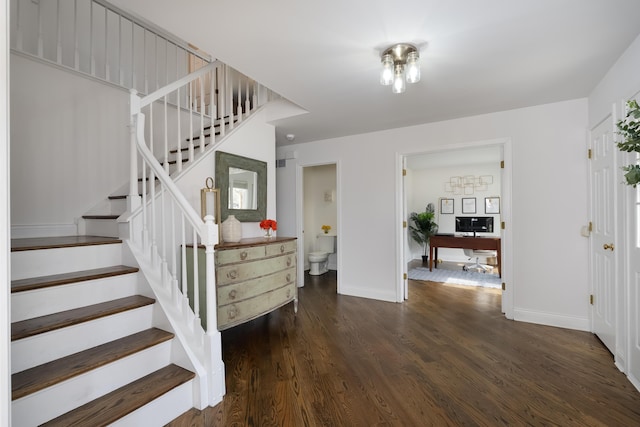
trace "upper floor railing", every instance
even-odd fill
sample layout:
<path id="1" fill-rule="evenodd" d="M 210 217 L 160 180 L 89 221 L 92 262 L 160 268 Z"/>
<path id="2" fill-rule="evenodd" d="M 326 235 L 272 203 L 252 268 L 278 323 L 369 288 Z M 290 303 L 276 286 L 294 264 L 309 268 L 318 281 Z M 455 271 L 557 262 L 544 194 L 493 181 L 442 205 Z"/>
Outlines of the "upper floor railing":
<path id="1" fill-rule="evenodd" d="M 141 93 L 146 94 L 177 80 L 211 62 L 210 56 L 199 51 L 180 39 L 139 18 L 132 16 L 103 0 L 11 0 L 10 46 L 15 51 L 82 74 Z"/>

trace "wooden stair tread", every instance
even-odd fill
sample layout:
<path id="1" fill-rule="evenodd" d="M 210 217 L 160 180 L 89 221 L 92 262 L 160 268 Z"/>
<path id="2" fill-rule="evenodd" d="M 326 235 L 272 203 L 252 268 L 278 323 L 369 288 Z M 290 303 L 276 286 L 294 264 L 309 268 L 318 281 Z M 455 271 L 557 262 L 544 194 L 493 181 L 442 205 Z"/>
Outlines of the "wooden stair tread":
<path id="1" fill-rule="evenodd" d="M 173 334 L 157 328 L 151 328 L 74 354 L 22 371 L 12 375 L 12 401 L 97 368 L 171 339 Z"/>
<path id="2" fill-rule="evenodd" d="M 12 293 L 32 290 L 61 285 L 122 275 L 134 273 L 140 270 L 136 267 L 131 267 L 123 265 L 107 267 L 73 272 L 69 273 L 60 274 L 15 280 L 11 281 L 11 291 Z"/>
<path id="3" fill-rule="evenodd" d="M 11 252 L 19 251 L 47 249 L 70 247 L 109 244 L 115 244 L 122 243 L 121 239 L 109 237 L 84 235 L 77 235 L 73 236 L 46 237 L 34 238 L 29 238 L 11 239 Z"/>
<path id="4" fill-rule="evenodd" d="M 167 366 L 106 395 L 99 398 L 42 425 L 51 427 L 56 426 L 85 425 L 94 427 L 105 426 L 110 424 L 150 402 L 176 387 L 189 381 L 195 377 L 194 373 L 172 364 Z"/>
<path id="5" fill-rule="evenodd" d="M 34 318 L 12 323 L 11 327 L 12 331 L 12 341 L 43 333 L 81 323 L 151 304 L 155 302 L 153 299 L 139 295 L 135 295 L 110 301 Z"/>
<path id="6" fill-rule="evenodd" d="M 109 214 L 111 215 L 83 215 L 82 218 L 85 219 L 107 219 L 112 220 L 116 219 L 121 215 L 115 215 Z"/>

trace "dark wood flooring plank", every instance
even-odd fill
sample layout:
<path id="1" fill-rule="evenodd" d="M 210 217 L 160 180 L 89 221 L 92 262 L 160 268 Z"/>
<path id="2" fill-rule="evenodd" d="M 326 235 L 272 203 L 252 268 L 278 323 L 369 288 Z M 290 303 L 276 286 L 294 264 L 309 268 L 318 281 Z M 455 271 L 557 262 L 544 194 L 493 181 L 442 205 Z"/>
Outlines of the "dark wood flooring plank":
<path id="1" fill-rule="evenodd" d="M 134 273 L 140 270 L 136 267 L 132 267 L 121 265 L 108 267 L 60 274 L 15 280 L 11 282 L 11 293 L 44 288 L 54 286 L 104 278 Z"/>
<path id="2" fill-rule="evenodd" d="M 12 399 L 14 400 L 33 393 L 37 391 L 87 372 L 160 343 L 171 339 L 173 334 L 156 328 L 152 328 L 129 336 L 82 351 L 12 375 Z"/>
<path id="3" fill-rule="evenodd" d="M 69 326 L 93 320 L 125 311 L 152 304 L 156 301 L 150 298 L 138 295 L 135 295 L 106 302 L 83 307 L 12 323 L 11 327 L 12 331 L 12 341 L 47 332 Z"/>
<path id="4" fill-rule="evenodd" d="M 59 426 L 63 427 L 74 426 L 85 426 L 100 427 L 109 425 L 176 387 L 194 378 L 193 373 L 175 365 L 169 365 L 138 380 L 57 418 L 42 425 L 47 427 Z M 190 424 L 202 426 L 204 424 Z"/>

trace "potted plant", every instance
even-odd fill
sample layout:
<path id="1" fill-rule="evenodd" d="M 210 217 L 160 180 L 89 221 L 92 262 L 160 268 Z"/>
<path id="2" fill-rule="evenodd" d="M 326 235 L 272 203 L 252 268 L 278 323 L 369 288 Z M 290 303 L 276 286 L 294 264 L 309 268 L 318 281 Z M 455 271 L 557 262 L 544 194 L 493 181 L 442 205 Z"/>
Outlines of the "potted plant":
<path id="1" fill-rule="evenodd" d="M 623 140 L 617 143 L 617 147 L 624 152 L 633 152 L 640 153 L 640 107 L 635 99 L 626 102 L 627 109 L 627 113 L 624 119 L 617 122 L 618 133 L 622 136 Z M 636 164 L 631 164 L 622 168 L 625 173 L 625 183 L 635 188 L 640 182 L 640 165 Z"/>
<path id="2" fill-rule="evenodd" d="M 409 229 L 412 239 L 423 247 L 423 253 L 422 257 L 423 263 L 427 263 L 428 259 L 427 251 L 430 238 L 438 231 L 438 225 L 434 222 L 435 213 L 434 204 L 429 203 L 424 212 L 417 213 L 415 212 L 411 213 L 409 218 L 413 223 L 409 225 Z"/>

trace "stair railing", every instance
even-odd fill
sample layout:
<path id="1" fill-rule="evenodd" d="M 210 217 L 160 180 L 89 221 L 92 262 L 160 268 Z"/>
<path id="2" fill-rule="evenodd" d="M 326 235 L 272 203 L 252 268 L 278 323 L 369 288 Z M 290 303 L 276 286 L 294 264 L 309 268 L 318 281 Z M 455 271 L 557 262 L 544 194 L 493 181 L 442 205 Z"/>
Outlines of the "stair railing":
<path id="1" fill-rule="evenodd" d="M 277 96 L 269 90 L 222 63 L 216 61 L 142 98 L 132 89 L 130 98 L 131 112 L 131 149 L 130 184 L 128 200 L 129 245 L 158 300 L 191 359 L 200 380 L 199 401 L 202 406 L 217 404 L 224 394 L 224 366 L 222 359 L 220 334 L 217 329 L 216 306 L 216 291 L 206 292 L 206 301 L 199 300 L 201 286 L 215 291 L 214 246 L 219 241 L 218 228 L 211 216 L 202 219 L 174 181 L 174 177 L 187 172 L 182 166 L 192 164 L 201 156 L 209 155 L 244 120 L 260 106 Z M 205 247 L 205 266 L 198 265 L 198 257 L 194 256 L 187 264 L 187 247 Z M 205 329 L 201 324 L 201 308 L 204 303 L 208 315 Z M 200 271 L 204 271 L 205 283 L 199 283 Z M 188 269 L 193 272 L 189 286 L 187 276 Z"/>
<path id="2" fill-rule="evenodd" d="M 22 0 L 11 0 L 11 48 L 15 52 L 97 80 L 146 94 L 182 77 L 212 61 L 210 56 L 195 49 L 186 42 L 139 17 L 133 16 L 104 0 L 52 0 L 44 1 Z"/>

